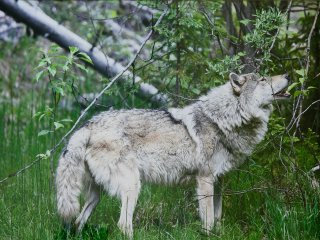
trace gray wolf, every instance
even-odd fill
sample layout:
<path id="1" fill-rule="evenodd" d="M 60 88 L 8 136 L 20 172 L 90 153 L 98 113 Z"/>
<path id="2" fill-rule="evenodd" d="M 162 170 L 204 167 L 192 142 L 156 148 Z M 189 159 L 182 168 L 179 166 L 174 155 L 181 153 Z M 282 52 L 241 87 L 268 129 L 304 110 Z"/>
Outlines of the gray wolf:
<path id="1" fill-rule="evenodd" d="M 64 222 L 69 223 L 77 216 L 80 209 L 79 198 L 80 192 L 84 192 L 86 201 L 79 216 L 75 222 L 80 231 L 98 203 L 101 188 L 108 194 L 118 196 L 122 202 L 118 227 L 131 238 L 133 233 L 132 220 L 142 181 L 168 184 L 177 183 L 186 176 L 195 176 L 197 184 L 197 196 L 199 203 L 199 212 L 203 228 L 208 232 L 221 217 L 222 207 L 221 186 L 218 179 L 232 169 L 240 165 L 264 137 L 267 130 L 267 125 L 272 109 L 272 102 L 276 99 L 282 99 L 290 96 L 284 90 L 288 84 L 288 74 L 269 77 L 260 77 L 253 73 L 241 75 L 230 73 L 229 77 L 230 81 L 223 85 L 213 89 L 207 94 L 194 103 L 183 108 L 170 108 L 166 111 L 156 110 L 115 110 L 104 112 L 94 117 L 72 135 L 59 160 L 56 177 L 57 197 L 57 206 L 58 212 Z"/>

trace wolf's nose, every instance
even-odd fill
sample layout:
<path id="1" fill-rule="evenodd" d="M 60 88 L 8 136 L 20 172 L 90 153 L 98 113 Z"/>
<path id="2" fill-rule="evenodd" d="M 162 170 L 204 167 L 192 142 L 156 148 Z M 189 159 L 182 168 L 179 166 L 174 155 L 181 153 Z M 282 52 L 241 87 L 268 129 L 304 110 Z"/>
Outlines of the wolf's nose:
<path id="1" fill-rule="evenodd" d="M 289 82 L 291 80 L 289 74 L 287 72 L 285 75 L 284 73 L 284 78 L 286 78 Z"/>

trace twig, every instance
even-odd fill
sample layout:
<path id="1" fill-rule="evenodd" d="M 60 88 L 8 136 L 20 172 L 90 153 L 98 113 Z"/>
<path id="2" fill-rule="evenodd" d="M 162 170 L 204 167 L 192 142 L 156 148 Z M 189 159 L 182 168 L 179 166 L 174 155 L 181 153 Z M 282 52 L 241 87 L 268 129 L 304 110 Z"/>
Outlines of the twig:
<path id="1" fill-rule="evenodd" d="M 292 117 L 288 125 L 289 126 L 291 126 L 292 122 L 296 121 L 295 120 L 296 112 L 297 114 L 300 99 L 299 96 L 296 101 L 295 98 L 293 103 L 292 110 Z M 298 59 L 299 64 L 302 69 L 303 67 L 303 65 L 300 59 Z M 292 71 L 294 70 L 293 68 Z"/>
<path id="2" fill-rule="evenodd" d="M 306 72 L 307 75 L 309 70 L 310 64 L 310 56 L 309 52 L 310 54 L 311 41 L 312 35 L 315 29 L 317 21 L 320 11 L 320 5 L 318 2 L 318 7 L 317 12 L 315 16 L 313 24 L 308 37 L 307 48 L 306 50 L 307 54 Z"/>
<path id="3" fill-rule="evenodd" d="M 297 119 L 300 119 L 303 114 L 307 111 L 308 111 L 311 106 L 319 102 L 320 102 L 320 98 L 319 100 L 317 100 L 313 102 L 302 112 L 301 112 L 293 122 L 294 123 L 290 124 L 287 128 L 287 131 L 290 131 L 295 123 L 299 120 Z"/>
<path id="4" fill-rule="evenodd" d="M 238 195 L 245 194 L 249 192 L 257 191 L 258 192 L 263 192 L 270 189 L 274 190 L 279 191 L 285 192 L 289 190 L 287 189 L 278 188 L 268 187 L 254 187 L 252 188 L 243 190 L 233 191 L 227 192 L 222 195 L 224 195 L 228 196 L 229 195 Z"/>
<path id="5" fill-rule="evenodd" d="M 279 27 L 274 37 L 271 45 L 269 49 L 268 50 L 269 54 L 273 48 L 277 37 L 280 31 L 280 27 Z M 286 14 L 288 14 L 289 10 L 290 11 L 292 4 L 292 0 L 291 0 L 285 13 Z"/>
<path id="6" fill-rule="evenodd" d="M 89 104 L 90 102 L 90 100 L 86 97 L 82 96 L 80 92 L 77 88 L 72 85 L 72 93 L 74 97 L 74 98 L 79 106 L 82 107 L 80 106 L 86 107 L 88 102 Z M 97 103 L 95 103 L 95 106 L 99 107 L 103 107 L 103 108 L 107 109 L 113 106 L 111 105 L 105 105 Z M 82 99 L 83 101 L 84 102 L 80 102 L 78 98 Z"/>
<path id="7" fill-rule="evenodd" d="M 312 79 L 314 79 L 320 76 L 320 73 L 319 73 Z"/>
<path id="8" fill-rule="evenodd" d="M 205 199 L 209 197 L 218 196 L 225 196 L 240 195 L 245 194 L 251 192 L 264 192 L 267 190 L 274 190 L 284 192 L 288 192 L 289 190 L 290 189 L 281 188 L 277 188 L 266 186 L 268 187 L 255 187 L 243 190 L 237 190 L 233 191 L 231 190 L 227 191 L 223 191 L 225 192 L 221 194 L 216 194 L 210 195 L 212 194 L 206 195 L 196 195 L 197 200 L 201 200 Z"/>
<path id="9" fill-rule="evenodd" d="M 207 21 L 211 26 L 214 30 L 215 28 L 215 24 L 209 16 L 207 12 L 203 6 L 201 6 L 200 12 L 204 15 Z M 220 49 L 220 50 L 223 56 L 225 54 L 223 48 L 224 47 L 221 42 L 219 35 L 220 34 L 216 34 L 217 41 L 219 45 Z"/>
<path id="10" fill-rule="evenodd" d="M 164 57 L 172 53 L 174 51 L 172 50 L 170 51 L 169 51 L 161 55 L 162 56 L 154 57 L 153 59 L 147 60 L 149 61 L 145 64 L 141 66 L 140 66 L 134 70 L 137 72 L 149 65 L 155 62 L 156 61 L 160 60 Z M 146 60 L 141 59 L 144 61 Z"/>
<path id="11" fill-rule="evenodd" d="M 60 140 L 50 151 L 50 154 L 54 153 L 56 150 L 67 137 L 72 133 L 89 110 L 97 101 L 104 93 L 107 90 L 125 73 L 134 62 L 138 56 L 148 40 L 149 40 L 154 31 L 154 27 L 156 27 L 161 22 L 163 18 L 166 14 L 168 10 L 168 8 L 166 8 L 161 15 L 153 27 L 145 38 L 137 52 L 132 59 L 121 72 L 118 73 L 99 93 L 95 98 L 86 108 L 81 114 L 76 121 L 72 127 Z M 31 167 L 44 158 L 38 157 L 37 159 L 27 165 L 23 168 L 19 170 L 14 173 L 10 174 L 6 177 L 4 179 L 0 180 L 0 184 L 6 181 L 10 178 L 17 176 Z"/>
<path id="12" fill-rule="evenodd" d="M 173 96 L 176 97 L 180 98 L 184 100 L 196 102 L 197 101 L 204 101 L 199 99 L 200 98 L 188 98 L 181 95 L 177 94 L 167 91 L 165 92 L 168 93 L 168 94 Z"/>
<path id="13" fill-rule="evenodd" d="M 313 24 L 309 33 L 308 38 L 306 51 L 307 57 L 306 68 L 305 75 L 307 78 L 308 74 L 310 65 L 310 54 L 311 40 L 313 32 L 314 32 L 317 21 L 320 11 L 320 5 L 318 2 L 318 8 L 316 14 L 314 18 Z M 302 113 L 303 102 L 304 96 L 302 95 L 300 95 L 298 100 L 299 102 L 299 114 L 295 121 L 296 123 L 296 129 L 293 135 L 295 136 L 296 134 L 296 132 L 299 127 L 300 122 Z M 305 85 L 305 83 L 304 82 L 301 86 L 301 90 L 303 90 Z"/>

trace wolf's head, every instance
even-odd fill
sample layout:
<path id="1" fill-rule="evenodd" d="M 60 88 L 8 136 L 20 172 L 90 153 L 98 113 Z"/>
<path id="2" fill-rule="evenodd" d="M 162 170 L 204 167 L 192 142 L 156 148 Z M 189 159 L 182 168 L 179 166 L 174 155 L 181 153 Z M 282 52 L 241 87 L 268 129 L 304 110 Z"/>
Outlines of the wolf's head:
<path id="1" fill-rule="evenodd" d="M 234 73 L 230 73 L 229 77 L 231 85 L 233 89 L 234 94 L 238 96 L 241 100 L 255 108 L 265 108 L 271 105 L 272 101 L 276 100 L 289 98 L 290 94 L 285 90 L 289 83 L 289 78 L 288 74 L 280 75 L 269 77 L 259 76 L 253 73 L 248 74 L 238 75 Z"/>

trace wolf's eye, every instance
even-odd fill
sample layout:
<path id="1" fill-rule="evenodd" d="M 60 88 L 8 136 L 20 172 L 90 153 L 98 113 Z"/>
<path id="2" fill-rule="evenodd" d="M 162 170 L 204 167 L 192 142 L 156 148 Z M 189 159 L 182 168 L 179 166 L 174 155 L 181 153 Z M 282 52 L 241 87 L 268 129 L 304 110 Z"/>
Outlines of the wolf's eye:
<path id="1" fill-rule="evenodd" d="M 264 82 L 265 80 L 266 82 L 266 78 L 262 77 L 260 81 Z"/>

